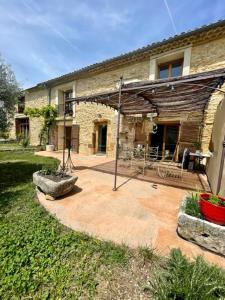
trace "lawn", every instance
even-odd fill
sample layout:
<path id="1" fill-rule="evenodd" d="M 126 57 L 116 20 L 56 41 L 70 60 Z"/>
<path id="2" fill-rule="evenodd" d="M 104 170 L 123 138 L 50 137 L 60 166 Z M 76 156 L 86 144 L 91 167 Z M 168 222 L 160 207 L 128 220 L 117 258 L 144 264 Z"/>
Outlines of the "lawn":
<path id="1" fill-rule="evenodd" d="M 70 230 L 62 225 L 42 208 L 37 201 L 34 187 L 32 183 L 32 173 L 41 168 L 55 169 L 58 165 L 58 161 L 54 159 L 35 156 L 30 152 L 13 153 L 1 152 L 0 157 L 0 299 L 135 299 L 222 299 L 225 294 L 225 278 L 224 271 L 214 266 L 208 265 L 200 258 L 191 263 L 183 256 L 179 250 L 173 250 L 169 258 L 158 257 L 152 249 L 144 248 L 132 250 L 124 246 L 117 246 L 112 243 L 98 240 L 81 233 Z"/>
<path id="2" fill-rule="evenodd" d="M 25 148 L 19 143 L 14 142 L 12 143 L 13 142 L 8 143 L 4 143 L 0 142 L 0 149 L 1 153 L 3 151 L 33 151 L 38 148 L 30 145 L 29 145 Z"/>

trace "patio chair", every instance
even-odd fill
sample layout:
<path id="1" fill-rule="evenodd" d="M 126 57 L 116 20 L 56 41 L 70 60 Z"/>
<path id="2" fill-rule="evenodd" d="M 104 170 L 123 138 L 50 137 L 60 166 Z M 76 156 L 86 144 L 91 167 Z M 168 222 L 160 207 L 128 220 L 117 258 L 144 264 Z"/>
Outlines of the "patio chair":
<path id="1" fill-rule="evenodd" d="M 131 159 L 131 153 L 132 153 L 130 148 L 126 146 L 122 145 L 121 147 L 120 145 L 118 158 L 119 160 L 119 166 L 128 167 L 129 167 Z"/>
<path id="2" fill-rule="evenodd" d="M 184 167 L 186 156 L 187 158 L 188 152 L 189 152 L 187 148 L 185 148 L 183 154 L 181 163 L 171 162 L 160 162 L 158 165 L 157 172 L 158 176 L 162 178 L 169 177 L 181 178 L 182 180 Z"/>
<path id="3" fill-rule="evenodd" d="M 131 169 L 135 164 L 137 166 L 141 164 L 144 164 L 145 156 L 145 148 L 141 148 L 137 147 L 138 148 L 134 148 L 131 152 L 131 156 L 130 165 Z"/>
<path id="4" fill-rule="evenodd" d="M 145 157 L 143 169 L 143 176 L 145 172 L 145 168 L 150 167 L 148 166 L 153 167 L 154 167 L 154 163 L 157 161 L 159 154 L 159 146 L 155 146 L 157 147 L 149 147 L 147 153 L 146 151 Z"/>

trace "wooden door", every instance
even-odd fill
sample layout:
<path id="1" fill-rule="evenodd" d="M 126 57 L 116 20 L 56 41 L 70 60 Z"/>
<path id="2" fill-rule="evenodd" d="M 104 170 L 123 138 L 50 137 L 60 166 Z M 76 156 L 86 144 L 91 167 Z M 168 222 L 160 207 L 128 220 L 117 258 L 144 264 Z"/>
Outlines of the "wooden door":
<path id="1" fill-rule="evenodd" d="M 66 130 L 66 148 L 71 148 L 71 137 L 72 127 L 70 126 L 65 128 Z"/>
<path id="2" fill-rule="evenodd" d="M 72 150 L 77 153 L 79 153 L 79 136 L 80 126 L 75 124 L 75 125 L 72 126 Z"/>

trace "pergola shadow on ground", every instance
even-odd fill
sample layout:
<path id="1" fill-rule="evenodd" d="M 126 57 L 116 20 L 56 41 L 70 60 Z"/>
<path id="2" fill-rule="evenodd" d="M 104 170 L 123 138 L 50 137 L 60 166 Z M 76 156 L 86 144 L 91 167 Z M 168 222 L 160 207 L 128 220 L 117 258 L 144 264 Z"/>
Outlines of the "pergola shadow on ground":
<path id="1" fill-rule="evenodd" d="M 181 179 L 174 176 L 168 176 L 165 178 L 160 178 L 157 174 L 156 169 L 146 169 L 143 176 L 142 169 L 138 170 L 137 168 L 133 168 L 129 166 L 129 161 L 127 164 L 119 160 L 117 172 L 117 175 L 125 178 L 124 183 L 130 180 L 135 179 L 152 183 L 153 184 L 159 184 L 183 189 L 187 190 L 200 191 L 210 192 L 211 190 L 207 178 L 205 174 L 199 171 L 184 171 Z M 99 164 L 90 168 L 90 169 L 108 174 L 114 175 L 115 160 Z M 117 189 L 121 188 L 117 185 Z M 80 171 L 80 166 L 79 169 Z"/>

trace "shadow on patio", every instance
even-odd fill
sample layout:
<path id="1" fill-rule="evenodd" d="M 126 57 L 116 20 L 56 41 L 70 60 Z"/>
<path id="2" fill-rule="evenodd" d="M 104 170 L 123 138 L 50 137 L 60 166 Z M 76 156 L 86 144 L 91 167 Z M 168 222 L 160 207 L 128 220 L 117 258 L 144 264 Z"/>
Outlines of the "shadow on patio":
<path id="1" fill-rule="evenodd" d="M 153 183 L 154 184 L 160 184 L 168 186 L 175 187 L 188 190 L 204 191 L 210 192 L 210 187 L 208 182 L 207 177 L 203 172 L 195 171 L 189 171 L 185 170 L 181 179 L 173 176 L 169 176 L 165 178 L 160 178 L 157 173 L 155 169 L 146 169 L 144 176 L 140 170 L 129 167 L 129 164 L 124 164 L 118 163 L 118 175 L 124 177 L 133 178 L 144 181 Z M 114 167 L 115 161 L 110 161 L 108 162 L 101 163 L 90 168 L 90 169 L 101 172 L 109 174 L 114 174 Z M 78 170 L 83 169 L 79 165 Z"/>

